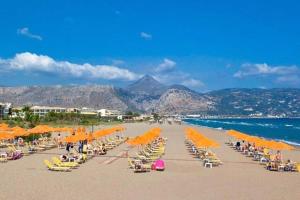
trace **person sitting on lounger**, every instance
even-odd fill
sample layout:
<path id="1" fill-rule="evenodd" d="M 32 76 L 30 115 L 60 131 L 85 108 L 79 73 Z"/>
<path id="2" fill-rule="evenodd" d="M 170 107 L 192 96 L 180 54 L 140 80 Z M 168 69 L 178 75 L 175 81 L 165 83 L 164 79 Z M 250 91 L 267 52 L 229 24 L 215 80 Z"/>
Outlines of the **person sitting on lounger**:
<path id="1" fill-rule="evenodd" d="M 294 163 L 289 159 L 288 159 L 284 166 L 284 171 L 292 171 L 293 169 Z"/>
<path id="2" fill-rule="evenodd" d="M 64 155 L 64 154 L 60 156 L 60 160 L 63 162 L 66 162 L 68 159 L 67 155 Z"/>

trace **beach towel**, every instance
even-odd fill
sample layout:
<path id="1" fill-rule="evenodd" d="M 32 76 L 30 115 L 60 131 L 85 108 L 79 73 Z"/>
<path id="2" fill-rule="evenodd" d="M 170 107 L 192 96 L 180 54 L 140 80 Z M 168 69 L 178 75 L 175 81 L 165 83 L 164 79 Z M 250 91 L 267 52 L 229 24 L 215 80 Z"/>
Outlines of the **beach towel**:
<path id="1" fill-rule="evenodd" d="M 154 162 L 154 166 L 155 170 L 161 171 L 165 170 L 165 162 L 163 160 L 159 159 Z"/>

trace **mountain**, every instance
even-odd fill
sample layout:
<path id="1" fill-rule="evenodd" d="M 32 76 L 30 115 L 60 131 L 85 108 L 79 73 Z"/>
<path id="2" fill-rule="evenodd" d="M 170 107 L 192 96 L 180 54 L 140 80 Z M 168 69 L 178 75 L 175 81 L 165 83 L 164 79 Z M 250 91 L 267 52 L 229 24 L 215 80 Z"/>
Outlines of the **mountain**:
<path id="1" fill-rule="evenodd" d="M 132 93 L 142 95 L 146 95 L 155 96 L 160 95 L 164 92 L 167 87 L 159 82 L 151 76 L 150 75 L 146 75 L 140 79 L 132 84 L 131 84 L 125 89 Z"/>
<path id="2" fill-rule="evenodd" d="M 190 114 L 202 112 L 205 112 L 211 109 L 213 109 L 212 104 L 209 99 L 203 95 L 202 95 L 183 86 L 178 87 L 178 86 L 174 87 L 171 87 L 166 90 L 160 97 L 157 102 L 154 108 L 154 111 L 159 112 L 170 114 Z"/>
<path id="3" fill-rule="evenodd" d="M 0 87 L 0 102 L 12 102 L 15 106 L 30 105 L 43 105 L 69 107 L 89 107 L 97 109 L 103 108 L 116 109 L 123 111 L 154 112 L 166 114 L 196 114 L 211 115 L 234 116 L 266 116 L 271 115 L 275 116 L 300 117 L 300 89 L 291 89 L 287 88 L 279 89 L 248 89 L 238 88 L 218 90 L 205 93 L 199 93 L 181 85 L 175 85 L 167 86 L 162 84 L 149 75 L 147 75 L 125 88 L 119 88 L 112 86 L 94 85 L 72 86 L 48 86 Z"/>
<path id="4" fill-rule="evenodd" d="M 215 91 L 210 92 L 205 95 L 210 96 L 215 103 L 215 111 L 210 113 L 212 114 L 233 115 L 243 115 L 241 116 L 255 115 L 259 116 L 276 115 L 300 117 L 300 89 L 286 88 L 262 89 L 226 89 Z"/>
<path id="5" fill-rule="evenodd" d="M 86 85 L 84 86 L 49 86 L 15 87 L 0 87 L 0 102 L 11 102 L 15 105 L 46 105 L 51 106 L 74 107 L 83 107 L 102 108 L 106 108 L 122 110 L 127 110 L 128 106 L 125 102 L 120 99 L 118 95 L 119 91 L 115 88 L 111 86 L 91 85 Z"/>

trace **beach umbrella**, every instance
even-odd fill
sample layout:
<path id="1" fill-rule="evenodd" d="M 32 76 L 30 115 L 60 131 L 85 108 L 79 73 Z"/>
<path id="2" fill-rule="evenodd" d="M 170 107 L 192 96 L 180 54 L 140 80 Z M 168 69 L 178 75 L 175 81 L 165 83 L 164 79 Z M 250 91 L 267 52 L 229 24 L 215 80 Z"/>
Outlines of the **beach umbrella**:
<path id="1" fill-rule="evenodd" d="M 95 138 L 94 138 L 92 133 L 91 133 L 86 136 L 86 140 L 89 142 L 93 141 Z"/>
<path id="2" fill-rule="evenodd" d="M 291 145 L 289 145 L 283 142 L 278 142 L 279 144 L 285 148 L 285 150 L 295 150 L 295 147 Z"/>
<path id="3" fill-rule="evenodd" d="M 82 141 L 86 140 L 87 136 L 85 133 L 81 132 L 77 133 L 73 136 L 75 137 L 77 141 Z"/>
<path id="4" fill-rule="evenodd" d="M 19 137 L 20 136 L 26 136 L 28 134 L 27 130 L 18 126 L 15 127 L 14 128 L 13 126 L 12 131 L 14 135 L 15 136 Z"/>
<path id="5" fill-rule="evenodd" d="M 134 146 L 140 145 L 144 145 L 149 143 L 151 142 L 160 135 L 160 131 L 162 131 L 158 128 L 154 128 L 152 129 L 151 129 L 143 134 L 135 137 L 136 138 L 129 139 L 127 142 L 127 144 Z"/>
<path id="6" fill-rule="evenodd" d="M 9 131 L 12 129 L 6 124 L 1 124 L 0 129 L 0 131 Z"/>
<path id="7" fill-rule="evenodd" d="M 208 138 L 202 134 L 200 133 L 196 130 L 192 128 L 188 128 L 184 131 L 186 131 L 186 135 L 187 139 L 189 139 L 196 147 L 201 148 L 216 148 L 220 146 L 217 142 L 213 140 Z"/>
<path id="8" fill-rule="evenodd" d="M 14 139 L 15 136 L 12 134 L 5 132 L 0 132 L 0 138 L 1 140 Z"/>
<path id="9" fill-rule="evenodd" d="M 69 136 L 65 137 L 65 142 L 70 143 L 76 143 L 77 142 L 77 138 L 74 136 Z"/>

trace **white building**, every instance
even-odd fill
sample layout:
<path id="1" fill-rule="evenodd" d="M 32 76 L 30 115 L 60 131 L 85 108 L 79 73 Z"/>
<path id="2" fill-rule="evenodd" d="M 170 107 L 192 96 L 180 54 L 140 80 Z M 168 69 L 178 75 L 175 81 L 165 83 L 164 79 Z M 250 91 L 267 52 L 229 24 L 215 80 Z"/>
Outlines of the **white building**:
<path id="1" fill-rule="evenodd" d="M 58 113 L 65 113 L 67 110 L 67 108 L 57 107 L 41 106 L 35 106 L 31 107 L 31 109 L 32 110 L 34 115 L 39 115 L 39 117 L 44 117 L 47 113 L 51 112 Z"/>
<path id="2" fill-rule="evenodd" d="M 122 116 L 122 113 L 120 111 L 116 110 L 100 109 L 101 110 L 97 110 L 98 116 L 105 117 L 118 117 L 118 119 L 123 119 L 119 116 Z"/>
<path id="3" fill-rule="evenodd" d="M 8 116 L 11 112 L 12 108 L 12 104 L 10 103 L 0 103 L 0 119 L 8 117 Z"/>
<path id="4" fill-rule="evenodd" d="M 80 114 L 87 115 L 97 115 L 97 111 L 91 108 L 83 107 L 82 109 L 81 107 Z"/>

